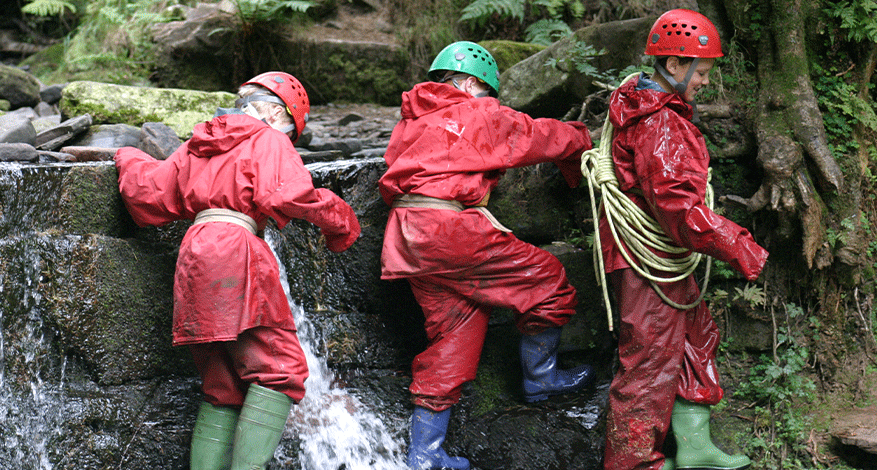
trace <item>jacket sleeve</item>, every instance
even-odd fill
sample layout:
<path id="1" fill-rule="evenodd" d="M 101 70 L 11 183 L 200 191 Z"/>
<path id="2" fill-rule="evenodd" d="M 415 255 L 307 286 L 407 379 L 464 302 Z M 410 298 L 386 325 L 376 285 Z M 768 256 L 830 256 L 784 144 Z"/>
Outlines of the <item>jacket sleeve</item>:
<path id="1" fill-rule="evenodd" d="M 507 159 L 506 163 L 509 168 L 522 167 L 550 161 L 558 166 L 565 180 L 570 187 L 577 187 L 581 181 L 582 177 L 580 166 L 582 153 L 592 147 L 589 131 L 583 123 L 577 122 L 564 123 L 558 120 L 547 118 L 534 119 L 523 113 L 504 107 L 489 115 L 486 128 L 493 129 L 492 140 L 498 154 Z"/>
<path id="2" fill-rule="evenodd" d="M 254 160 L 254 165 L 259 165 L 255 172 L 254 191 L 253 199 L 263 213 L 274 218 L 281 230 L 291 219 L 303 219 L 319 227 L 326 239 L 327 247 L 334 252 L 343 251 L 350 247 L 360 234 L 361 228 L 353 209 L 343 200 L 331 191 L 323 188 L 314 188 L 311 176 L 303 164 L 299 155 L 290 144 L 285 151 Z"/>
<path id="3" fill-rule="evenodd" d="M 634 159 L 639 182 L 645 198 L 665 232 L 680 246 L 708 255 L 728 263 L 749 280 L 755 280 L 762 270 L 768 255 L 767 251 L 756 243 L 748 230 L 714 212 L 704 203 L 707 181 L 709 158 L 701 137 L 689 128 L 690 124 L 674 114 L 667 112 L 659 112 L 638 125 Z M 667 132 L 654 132 L 653 129 L 665 129 Z"/>
<path id="4" fill-rule="evenodd" d="M 186 152 L 185 144 L 166 160 L 157 160 L 135 147 L 122 147 L 116 153 L 114 159 L 119 175 L 118 179 L 120 193 L 125 204 L 135 223 L 141 227 L 149 225 L 159 226 L 184 218 L 182 201 L 177 178 L 178 169 L 176 162 L 179 157 L 178 152 Z"/>

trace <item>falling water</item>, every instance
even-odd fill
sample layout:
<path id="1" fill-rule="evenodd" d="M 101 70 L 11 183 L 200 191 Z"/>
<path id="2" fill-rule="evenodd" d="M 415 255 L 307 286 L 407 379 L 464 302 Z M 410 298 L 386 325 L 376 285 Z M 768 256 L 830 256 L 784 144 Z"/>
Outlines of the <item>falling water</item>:
<path id="1" fill-rule="evenodd" d="M 316 354 L 316 347 L 320 342 L 315 329 L 301 308 L 292 300 L 283 263 L 278 261 L 281 279 L 293 312 L 298 331 L 298 337 L 307 359 L 310 375 L 306 382 L 306 395 L 302 402 L 295 406 L 290 420 L 287 425 L 287 432 L 295 434 L 302 442 L 298 460 L 303 470 L 387 470 L 408 469 L 403 462 L 401 444 L 395 434 L 360 400 L 334 384 L 334 375 L 324 360 Z M 264 238 L 273 249 L 276 245 L 275 232 L 268 230 Z"/>
<path id="2" fill-rule="evenodd" d="M 0 312 L 0 323 L 5 327 L 0 330 L 0 468 L 13 468 L 25 470 L 52 470 L 47 447 L 51 438 L 60 432 L 63 406 L 59 398 L 63 385 L 65 363 L 60 365 L 60 384 L 45 380 L 46 370 L 55 369 L 49 354 L 51 338 L 45 338 L 41 309 L 42 297 L 38 289 L 41 278 L 41 260 L 35 239 L 22 240 L 12 238 L 2 242 L 17 244 L 19 250 L 14 259 L 6 258 L 7 268 L 5 272 L 19 272 L 21 279 L 9 280 L 0 277 L 0 293 L 7 302 Z M 17 188 L 25 176 L 18 166 L 4 165 L 0 186 L 6 200 L 12 197 L 20 197 Z M 26 223 L 29 214 L 11 213 L 7 204 L 0 218 L 13 218 Z"/>

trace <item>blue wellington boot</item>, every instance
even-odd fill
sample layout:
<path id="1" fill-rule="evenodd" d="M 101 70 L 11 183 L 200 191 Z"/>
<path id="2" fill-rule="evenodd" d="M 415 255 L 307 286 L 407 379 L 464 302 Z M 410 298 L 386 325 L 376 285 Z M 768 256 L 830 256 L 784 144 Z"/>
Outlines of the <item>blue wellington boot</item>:
<path id="1" fill-rule="evenodd" d="M 410 433 L 410 442 L 407 455 L 407 465 L 414 470 L 438 470 L 442 469 L 469 470 L 470 466 L 468 459 L 460 457 L 450 457 L 442 447 L 446 434 L 451 411 L 450 407 L 442 412 L 436 412 L 420 406 L 416 406 L 413 412 Z"/>
<path id="2" fill-rule="evenodd" d="M 570 369 L 557 369 L 557 354 L 561 333 L 561 327 L 547 329 L 541 333 L 534 335 L 523 335 L 520 344 L 520 356 L 523 372 L 523 388 L 525 401 L 530 403 L 545 400 L 550 396 L 578 391 L 585 388 L 594 382 L 595 374 L 593 369 L 589 364 Z"/>

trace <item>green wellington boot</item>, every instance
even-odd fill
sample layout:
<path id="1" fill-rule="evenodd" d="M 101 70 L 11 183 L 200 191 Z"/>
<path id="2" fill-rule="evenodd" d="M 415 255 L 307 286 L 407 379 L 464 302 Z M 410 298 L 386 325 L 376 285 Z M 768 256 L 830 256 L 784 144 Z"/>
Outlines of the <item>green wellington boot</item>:
<path id="1" fill-rule="evenodd" d="M 233 408 L 213 405 L 205 401 L 201 403 L 192 435 L 190 455 L 190 470 L 226 470 L 230 469 L 233 441 L 239 412 Z"/>
<path id="2" fill-rule="evenodd" d="M 676 470 L 675 460 L 672 458 L 665 458 L 664 463 L 662 467 L 662 470 Z"/>
<path id="3" fill-rule="evenodd" d="M 282 436 L 292 403 L 291 398 L 284 394 L 255 384 L 251 384 L 244 402 L 237 424 L 233 450 L 231 470 L 264 470 L 273 456 Z"/>
<path id="4" fill-rule="evenodd" d="M 728 455 L 716 447 L 711 441 L 709 426 L 710 415 L 709 406 L 697 404 L 681 399 L 676 399 L 672 414 L 672 426 L 677 445 L 676 464 L 676 469 L 699 470 L 720 470 L 743 469 L 749 467 L 751 463 L 750 459 L 743 455 Z"/>

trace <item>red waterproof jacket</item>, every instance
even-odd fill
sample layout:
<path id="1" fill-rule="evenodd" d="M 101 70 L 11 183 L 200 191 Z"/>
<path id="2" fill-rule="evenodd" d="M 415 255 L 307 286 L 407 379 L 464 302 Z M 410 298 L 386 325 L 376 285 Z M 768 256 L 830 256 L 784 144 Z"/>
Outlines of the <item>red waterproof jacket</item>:
<path id="1" fill-rule="evenodd" d="M 211 208 L 231 209 L 252 217 L 261 228 L 271 216 L 282 229 L 291 219 L 304 219 L 319 226 L 331 251 L 346 250 L 359 237 L 360 225 L 351 207 L 328 189 L 314 189 L 310 174 L 287 136 L 253 117 L 237 114 L 226 114 L 196 126 L 192 136 L 165 161 L 156 160 L 136 148 L 124 147 L 115 156 L 122 198 L 137 225 L 162 225 L 176 220 L 193 219 L 200 211 Z M 295 330 L 288 301 L 279 279 L 277 261 L 266 242 L 243 227 L 224 222 L 210 222 L 191 226 L 182 241 L 175 274 L 173 339 L 175 344 L 234 340 L 240 332 L 259 325 Z"/>
<path id="2" fill-rule="evenodd" d="M 728 263 L 749 280 L 756 280 L 768 257 L 767 251 L 758 245 L 746 229 L 710 210 L 704 202 L 708 176 L 709 156 L 703 136 L 690 121 L 693 110 L 678 94 L 647 89 L 636 89 L 641 77 L 625 83 L 611 95 L 609 119 L 615 128 L 612 153 L 620 189 L 638 205 L 658 221 L 667 235 L 679 246 L 708 255 Z M 606 272 L 629 267 L 614 241 L 605 217 L 600 218 L 600 233 Z"/>
<path id="3" fill-rule="evenodd" d="M 564 123 L 551 119 L 535 119 L 500 104 L 497 99 L 489 97 L 475 98 L 447 84 L 424 81 L 402 95 L 401 120 L 396 126 L 385 154 L 388 170 L 379 181 L 380 194 L 388 205 L 400 194 L 415 194 L 459 202 L 466 206 L 476 205 L 493 189 L 506 169 L 548 162 L 555 162 L 570 187 L 576 187 L 581 179 L 580 164 L 581 154 L 592 146 L 587 127 L 580 123 Z M 390 279 L 455 271 L 475 264 L 492 254 L 486 247 L 498 242 L 505 234 L 495 229 L 483 215 L 473 210 L 456 213 L 452 211 L 418 208 L 396 208 L 391 211 L 385 233 L 382 257 L 382 278 Z"/>

